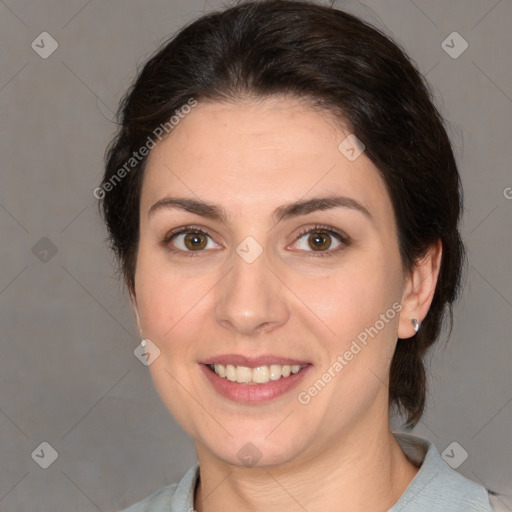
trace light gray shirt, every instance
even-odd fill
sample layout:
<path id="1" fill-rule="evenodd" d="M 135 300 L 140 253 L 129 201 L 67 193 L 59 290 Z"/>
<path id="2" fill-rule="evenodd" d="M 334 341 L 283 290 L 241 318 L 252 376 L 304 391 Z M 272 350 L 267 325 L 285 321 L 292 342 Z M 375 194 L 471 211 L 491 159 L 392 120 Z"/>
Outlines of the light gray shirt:
<path id="1" fill-rule="evenodd" d="M 441 457 L 434 445 L 427 440 L 407 433 L 393 432 L 394 436 L 407 457 L 417 465 L 421 465 L 418 472 L 397 502 L 388 512 L 493 512 L 487 490 L 482 486 L 464 477 L 452 469 L 448 465 Z M 199 472 L 199 467 L 196 463 L 183 477 L 180 482 L 162 488 L 138 503 L 121 512 L 194 512 L 194 494 Z"/>

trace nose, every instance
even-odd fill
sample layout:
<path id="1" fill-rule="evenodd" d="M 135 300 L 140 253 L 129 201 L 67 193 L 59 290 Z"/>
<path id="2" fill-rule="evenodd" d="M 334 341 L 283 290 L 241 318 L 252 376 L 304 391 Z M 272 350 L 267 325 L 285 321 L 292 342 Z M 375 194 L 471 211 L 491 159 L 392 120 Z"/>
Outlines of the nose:
<path id="1" fill-rule="evenodd" d="M 219 324 L 228 329 L 247 336 L 270 332 L 286 323 L 290 315 L 289 307 L 286 297 L 286 289 L 276 276 L 276 272 L 271 270 L 264 251 L 263 254 L 250 264 L 237 254 L 233 255 L 233 267 L 226 277 L 222 282 L 215 310 L 216 319 Z"/>

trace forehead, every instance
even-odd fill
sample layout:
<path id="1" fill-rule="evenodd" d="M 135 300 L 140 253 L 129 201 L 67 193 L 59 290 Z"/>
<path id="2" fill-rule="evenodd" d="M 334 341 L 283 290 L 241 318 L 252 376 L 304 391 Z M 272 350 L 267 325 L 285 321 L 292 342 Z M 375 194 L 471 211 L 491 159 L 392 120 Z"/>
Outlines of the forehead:
<path id="1" fill-rule="evenodd" d="M 255 214 L 307 196 L 323 196 L 335 193 L 352 197 L 368 209 L 382 215 L 391 212 L 390 201 L 380 174 L 364 153 L 354 160 L 349 160 L 339 146 L 350 134 L 349 130 L 327 113 L 312 109 L 306 103 L 293 99 L 274 98 L 265 100 L 224 103 L 200 103 L 180 120 L 168 137 L 157 144 L 148 157 L 142 191 L 141 212 L 147 211 L 157 201 L 167 194 L 195 197 L 225 205 L 226 210 L 251 210 Z"/>

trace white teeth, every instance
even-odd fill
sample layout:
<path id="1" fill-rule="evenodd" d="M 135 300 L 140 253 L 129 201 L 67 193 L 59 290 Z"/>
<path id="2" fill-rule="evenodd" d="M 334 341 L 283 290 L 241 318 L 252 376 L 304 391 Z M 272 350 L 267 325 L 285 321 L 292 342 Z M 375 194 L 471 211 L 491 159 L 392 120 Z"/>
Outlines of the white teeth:
<path id="1" fill-rule="evenodd" d="M 231 381 L 235 381 L 237 380 L 237 376 L 236 367 L 232 365 L 227 365 L 226 368 L 226 378 Z"/>
<path id="2" fill-rule="evenodd" d="M 257 367 L 252 370 L 252 381 L 258 383 L 266 383 L 270 381 L 270 371 L 268 366 L 259 366 L 261 367 Z"/>
<path id="3" fill-rule="evenodd" d="M 262 384 L 288 377 L 292 374 L 298 373 L 305 365 L 285 365 L 273 364 L 269 366 L 261 366 L 253 368 L 242 366 L 217 364 L 209 366 L 214 370 L 216 374 L 233 382 L 252 384 Z"/>
<path id="4" fill-rule="evenodd" d="M 237 382 L 240 383 L 249 383 L 252 379 L 252 372 L 250 368 L 242 366 L 237 366 L 236 369 Z"/>
<path id="5" fill-rule="evenodd" d="M 281 378 L 282 373 L 282 369 L 281 365 L 271 365 L 269 369 L 270 371 L 270 379 L 273 380 L 277 380 L 280 378 Z"/>
<path id="6" fill-rule="evenodd" d="M 224 365 L 220 364 L 215 364 L 214 367 L 215 372 L 220 376 L 224 378 L 225 376 L 226 378 L 226 369 Z"/>

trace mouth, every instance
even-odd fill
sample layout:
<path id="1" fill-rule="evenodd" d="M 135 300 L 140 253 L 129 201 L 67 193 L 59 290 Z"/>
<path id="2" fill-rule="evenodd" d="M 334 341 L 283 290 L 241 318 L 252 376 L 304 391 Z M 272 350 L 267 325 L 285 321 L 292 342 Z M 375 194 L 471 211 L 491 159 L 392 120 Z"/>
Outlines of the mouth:
<path id="1" fill-rule="evenodd" d="M 207 366 L 218 376 L 229 381 L 241 384 L 258 385 L 269 383 L 271 381 L 276 381 L 287 378 L 300 372 L 306 365 L 287 365 L 275 364 L 258 366 L 253 368 L 246 366 L 227 364 L 208 364 Z"/>
<path id="2" fill-rule="evenodd" d="M 217 394 L 236 402 L 248 404 L 255 404 L 272 400 L 288 393 L 299 384 L 312 369 L 314 365 L 300 361 L 288 359 L 266 357 L 250 359 L 239 356 L 226 356 L 205 361 L 199 364 L 200 368 L 213 389 Z"/>

